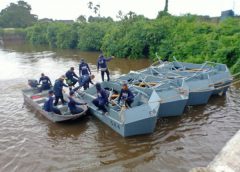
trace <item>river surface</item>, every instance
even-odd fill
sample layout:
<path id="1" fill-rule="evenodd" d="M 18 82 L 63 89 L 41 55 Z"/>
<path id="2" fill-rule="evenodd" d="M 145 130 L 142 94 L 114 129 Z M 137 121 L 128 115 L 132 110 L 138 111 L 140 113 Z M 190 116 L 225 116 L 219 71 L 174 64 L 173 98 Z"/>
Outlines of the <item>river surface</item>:
<path id="1" fill-rule="evenodd" d="M 66 50 L 49 49 L 45 47 L 36 47 L 20 43 L 12 43 L 0 48 L 0 92 L 1 96 L 0 107 L 0 171 L 6 172 L 11 171 L 29 172 L 34 171 L 113 171 L 139 171 L 186 172 L 194 167 L 207 165 L 221 149 L 240 127 L 240 98 L 239 100 L 240 90 L 236 87 L 231 87 L 226 96 L 218 97 L 212 97 L 207 105 L 186 108 L 184 115 L 180 117 L 164 118 L 159 120 L 154 133 L 149 135 L 139 136 L 127 138 L 123 138 L 91 115 L 83 119 L 65 123 L 60 123 L 56 124 L 49 121 L 28 107 L 23 107 L 23 98 L 20 90 L 26 87 L 27 79 L 32 78 L 39 78 L 41 72 L 46 73 L 53 80 L 63 74 L 72 66 L 77 68 L 80 58 L 84 57 L 91 67 L 94 72 L 97 76 L 96 81 L 100 80 L 100 76 L 96 72 L 96 59 L 100 53 L 95 53 Z M 131 70 L 135 70 L 147 67 L 151 62 L 147 60 L 137 60 L 113 59 L 109 64 L 112 78 L 116 77 Z"/>

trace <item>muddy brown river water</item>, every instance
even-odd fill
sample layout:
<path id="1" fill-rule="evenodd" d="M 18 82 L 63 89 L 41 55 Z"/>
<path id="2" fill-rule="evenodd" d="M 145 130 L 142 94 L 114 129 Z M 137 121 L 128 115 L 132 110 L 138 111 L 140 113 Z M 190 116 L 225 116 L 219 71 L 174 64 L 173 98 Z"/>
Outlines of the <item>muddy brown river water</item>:
<path id="1" fill-rule="evenodd" d="M 21 93 L 21 89 L 25 88 L 27 79 L 32 78 L 38 78 L 41 72 L 46 73 L 53 80 L 65 73 L 69 67 L 74 66 L 77 68 L 80 58 L 83 57 L 90 63 L 92 69 L 97 76 L 97 82 L 101 78 L 96 72 L 96 60 L 99 53 L 74 51 L 72 50 L 59 50 L 55 49 L 51 50 L 44 47 L 35 47 L 20 43 L 9 43 L 0 48 L 0 93 L 1 97 L 0 106 L 0 171 L 6 172 L 11 171 L 31 172 L 32 171 L 105 171 L 139 171 L 186 172 L 194 167 L 207 165 L 221 149 L 240 127 L 240 95 L 240 89 L 232 86 L 225 96 L 219 97 L 220 96 L 212 97 L 207 105 L 194 107 L 187 107 L 182 117 L 163 118 L 159 120 L 154 133 L 149 135 L 139 136 L 127 138 L 123 138 L 91 115 L 83 119 L 65 123 L 52 123 L 28 107 L 23 107 L 23 98 Z M 148 66 L 151 62 L 147 60 L 137 60 L 115 59 L 108 64 L 113 78 L 130 71 L 140 69 Z"/>

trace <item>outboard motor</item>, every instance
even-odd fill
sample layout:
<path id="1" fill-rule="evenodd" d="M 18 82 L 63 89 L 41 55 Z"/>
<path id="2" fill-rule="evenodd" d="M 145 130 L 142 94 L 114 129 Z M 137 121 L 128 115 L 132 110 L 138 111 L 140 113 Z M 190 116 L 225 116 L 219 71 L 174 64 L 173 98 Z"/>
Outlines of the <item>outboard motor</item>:
<path id="1" fill-rule="evenodd" d="M 32 88 L 37 88 L 38 84 L 39 85 L 37 80 L 33 79 L 29 79 L 28 81 L 28 85 Z"/>

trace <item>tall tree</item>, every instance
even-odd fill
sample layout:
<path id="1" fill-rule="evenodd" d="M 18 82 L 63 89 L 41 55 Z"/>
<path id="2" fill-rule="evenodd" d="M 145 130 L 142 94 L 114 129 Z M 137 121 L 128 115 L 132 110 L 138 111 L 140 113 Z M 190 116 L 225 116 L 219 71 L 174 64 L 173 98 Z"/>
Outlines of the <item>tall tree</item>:
<path id="1" fill-rule="evenodd" d="M 93 4 L 90 0 L 88 3 L 88 8 L 91 9 L 93 8 Z"/>
<path id="2" fill-rule="evenodd" d="M 86 23 L 86 21 L 87 21 L 85 16 L 84 15 L 80 15 L 77 19 L 76 21 L 80 23 Z"/>
<path id="3" fill-rule="evenodd" d="M 168 12 L 168 0 L 165 0 L 165 3 L 164 12 Z"/>
<path id="4" fill-rule="evenodd" d="M 99 17 L 100 17 L 100 5 L 99 4 L 95 5 L 94 6 L 93 2 L 89 1 L 88 4 L 88 8 L 93 11 L 93 13 Z"/>
<path id="5" fill-rule="evenodd" d="M 9 3 L 11 4 L 0 12 L 0 27 L 9 28 L 9 27 L 13 28 L 26 27 L 31 25 L 35 22 L 37 21 L 37 16 L 32 14 L 31 13 L 31 6 L 25 2 L 23 1 L 18 1 L 17 4 L 13 3 Z"/>

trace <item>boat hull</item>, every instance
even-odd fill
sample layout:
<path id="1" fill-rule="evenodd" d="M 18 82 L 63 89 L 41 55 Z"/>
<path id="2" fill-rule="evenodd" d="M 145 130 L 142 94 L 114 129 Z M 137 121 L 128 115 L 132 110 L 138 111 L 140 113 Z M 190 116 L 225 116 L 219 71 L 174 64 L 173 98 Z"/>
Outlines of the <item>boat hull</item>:
<path id="1" fill-rule="evenodd" d="M 30 97 L 25 94 L 24 95 L 24 91 L 23 91 L 24 103 L 30 106 L 39 113 L 45 117 L 49 120 L 53 122 L 62 122 L 72 120 L 74 120 L 81 117 L 86 115 L 86 112 L 88 108 L 86 105 L 81 105 L 81 107 L 83 110 L 83 112 L 81 113 L 72 115 L 72 114 L 63 115 L 59 115 L 51 112 L 48 112 L 44 110 L 43 109 L 37 102 L 33 101 Z"/>
<path id="2" fill-rule="evenodd" d="M 181 116 L 183 113 L 188 101 L 188 99 L 181 99 L 183 100 L 179 100 L 163 103 L 161 103 L 160 106 L 158 113 L 158 118 L 165 117 L 177 116 Z"/>
<path id="3" fill-rule="evenodd" d="M 213 92 L 212 90 L 205 90 L 207 91 L 202 91 L 190 92 L 189 94 L 189 98 L 187 102 L 188 107 L 189 106 L 202 105 L 207 104 L 209 99 Z"/>
<path id="4" fill-rule="evenodd" d="M 92 102 L 97 96 L 96 90 L 95 88 L 91 88 L 81 93 L 79 93 L 82 97 L 88 104 L 91 113 L 97 118 L 112 129 L 119 134 L 124 137 L 147 134 L 153 133 L 156 125 L 157 119 L 157 113 L 160 104 L 158 95 L 154 90 L 150 96 L 145 95 L 145 93 L 138 90 L 132 88 L 133 93 L 135 94 L 134 101 L 131 108 L 127 108 L 124 106 L 117 104 L 115 100 L 110 99 L 108 105 L 105 106 L 108 111 L 107 115 L 105 114 L 95 106 Z M 114 90 L 119 92 L 121 89 L 121 85 L 117 83 L 108 82 L 101 83 L 102 88 L 110 88 Z"/>
<path id="5" fill-rule="evenodd" d="M 225 95 L 229 88 L 231 83 L 231 81 L 226 81 L 228 82 L 224 82 L 219 84 L 214 84 L 214 92 L 213 90 L 212 95 Z"/>
<path id="6" fill-rule="evenodd" d="M 102 111 L 100 111 L 95 107 L 92 105 L 89 106 L 90 113 L 112 129 L 119 134 L 124 137 L 147 134 L 153 133 L 156 125 L 157 120 L 157 116 L 155 115 L 151 116 L 147 118 L 143 118 L 142 120 L 137 120 L 133 122 L 128 122 L 124 123 L 111 117 L 111 112 L 110 110 L 110 115 L 104 115 Z M 138 113 L 143 113 L 147 114 L 149 113 L 149 109 L 146 105 L 141 111 L 142 112 L 129 112 L 131 116 L 136 116 L 140 114 Z M 121 118 L 119 115 L 119 119 Z"/>

